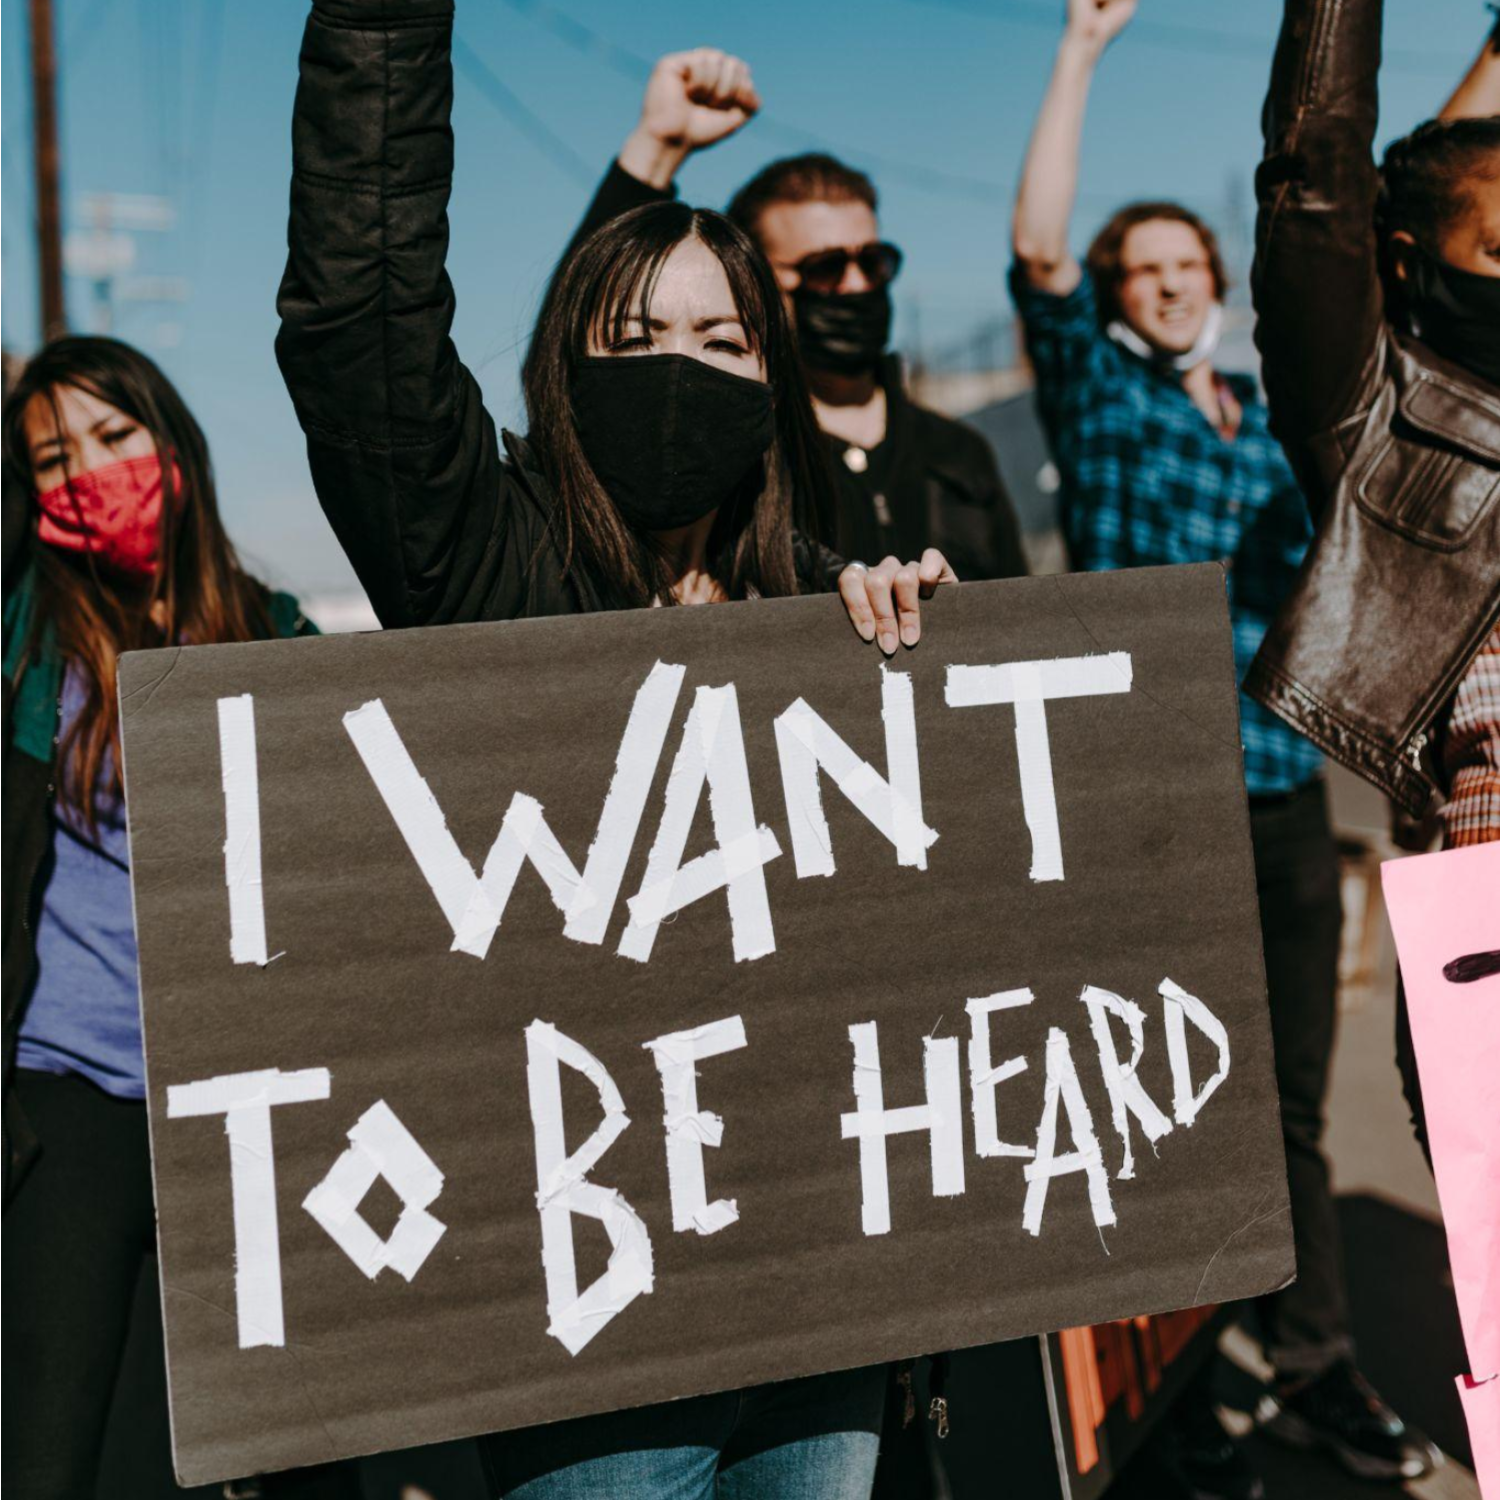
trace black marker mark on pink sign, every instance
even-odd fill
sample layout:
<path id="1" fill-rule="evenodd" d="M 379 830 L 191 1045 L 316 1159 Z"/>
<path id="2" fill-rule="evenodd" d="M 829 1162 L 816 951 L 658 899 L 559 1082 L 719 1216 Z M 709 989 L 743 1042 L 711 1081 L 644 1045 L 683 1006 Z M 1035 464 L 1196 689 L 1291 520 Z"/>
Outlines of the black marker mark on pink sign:
<path id="1" fill-rule="evenodd" d="M 1444 977 L 1451 983 L 1460 984 L 1470 983 L 1500 974 L 1500 949 L 1464 955 L 1445 964 L 1443 970 Z"/>

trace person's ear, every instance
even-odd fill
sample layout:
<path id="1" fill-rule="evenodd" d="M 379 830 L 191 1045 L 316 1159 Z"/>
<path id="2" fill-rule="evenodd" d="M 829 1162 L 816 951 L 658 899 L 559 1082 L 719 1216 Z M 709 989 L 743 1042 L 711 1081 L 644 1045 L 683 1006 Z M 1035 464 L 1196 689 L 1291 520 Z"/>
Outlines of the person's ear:
<path id="1" fill-rule="evenodd" d="M 1390 237 L 1393 247 L 1392 262 L 1396 279 L 1404 284 L 1410 277 L 1410 259 L 1417 249 L 1415 238 L 1406 230 L 1395 230 Z"/>

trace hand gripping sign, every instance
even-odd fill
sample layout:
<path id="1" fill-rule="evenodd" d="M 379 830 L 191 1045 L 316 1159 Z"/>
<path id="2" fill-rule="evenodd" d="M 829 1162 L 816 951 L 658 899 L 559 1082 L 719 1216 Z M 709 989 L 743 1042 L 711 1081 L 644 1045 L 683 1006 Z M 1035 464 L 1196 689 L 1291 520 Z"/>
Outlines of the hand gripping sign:
<path id="1" fill-rule="evenodd" d="M 846 627 L 835 599 L 812 599 L 140 654 L 121 663 L 121 694 L 177 1469 L 190 1482 L 449 1438 L 1267 1291 L 1292 1274 L 1222 572 L 1202 567 L 961 587 L 932 600 L 920 647 L 884 664 Z"/>

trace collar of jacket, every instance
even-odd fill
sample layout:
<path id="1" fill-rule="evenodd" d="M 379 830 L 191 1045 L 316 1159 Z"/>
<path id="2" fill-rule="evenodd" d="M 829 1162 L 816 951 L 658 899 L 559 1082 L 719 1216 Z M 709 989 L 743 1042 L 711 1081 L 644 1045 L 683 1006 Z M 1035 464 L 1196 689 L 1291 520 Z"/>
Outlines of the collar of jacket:
<path id="1" fill-rule="evenodd" d="M 1406 358 L 1391 362 L 1398 389 L 1398 408 L 1406 421 L 1454 446 L 1494 463 L 1500 463 L 1500 389 L 1479 379 L 1460 366 L 1444 358 L 1412 336 L 1397 333 L 1394 340 Z"/>
<path id="2" fill-rule="evenodd" d="M 971 495 L 976 490 L 973 460 L 954 446 L 953 431 L 963 423 L 915 403 L 905 385 L 904 362 L 900 355 L 892 352 L 883 358 L 879 378 L 887 399 L 886 443 L 891 444 L 890 494 L 896 498 L 920 494 L 920 480 L 933 475 L 960 494 Z M 916 523 L 925 530 L 925 518 L 919 517 Z"/>
<path id="3" fill-rule="evenodd" d="M 889 352 L 882 357 L 877 373 L 877 381 L 885 392 L 887 405 L 886 420 L 886 439 L 900 439 L 911 427 L 913 415 L 913 404 L 906 389 L 904 361 L 898 352 Z"/>

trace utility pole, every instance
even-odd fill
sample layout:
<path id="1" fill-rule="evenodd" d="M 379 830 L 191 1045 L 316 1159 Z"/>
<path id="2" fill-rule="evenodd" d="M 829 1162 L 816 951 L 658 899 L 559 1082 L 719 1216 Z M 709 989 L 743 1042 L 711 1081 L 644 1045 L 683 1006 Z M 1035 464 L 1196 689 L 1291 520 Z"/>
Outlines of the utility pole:
<path id="1" fill-rule="evenodd" d="M 29 0 L 30 50 L 31 56 L 35 187 L 37 211 L 41 330 L 44 341 L 66 331 L 62 264 L 59 155 L 56 104 L 56 71 L 51 0 Z"/>

